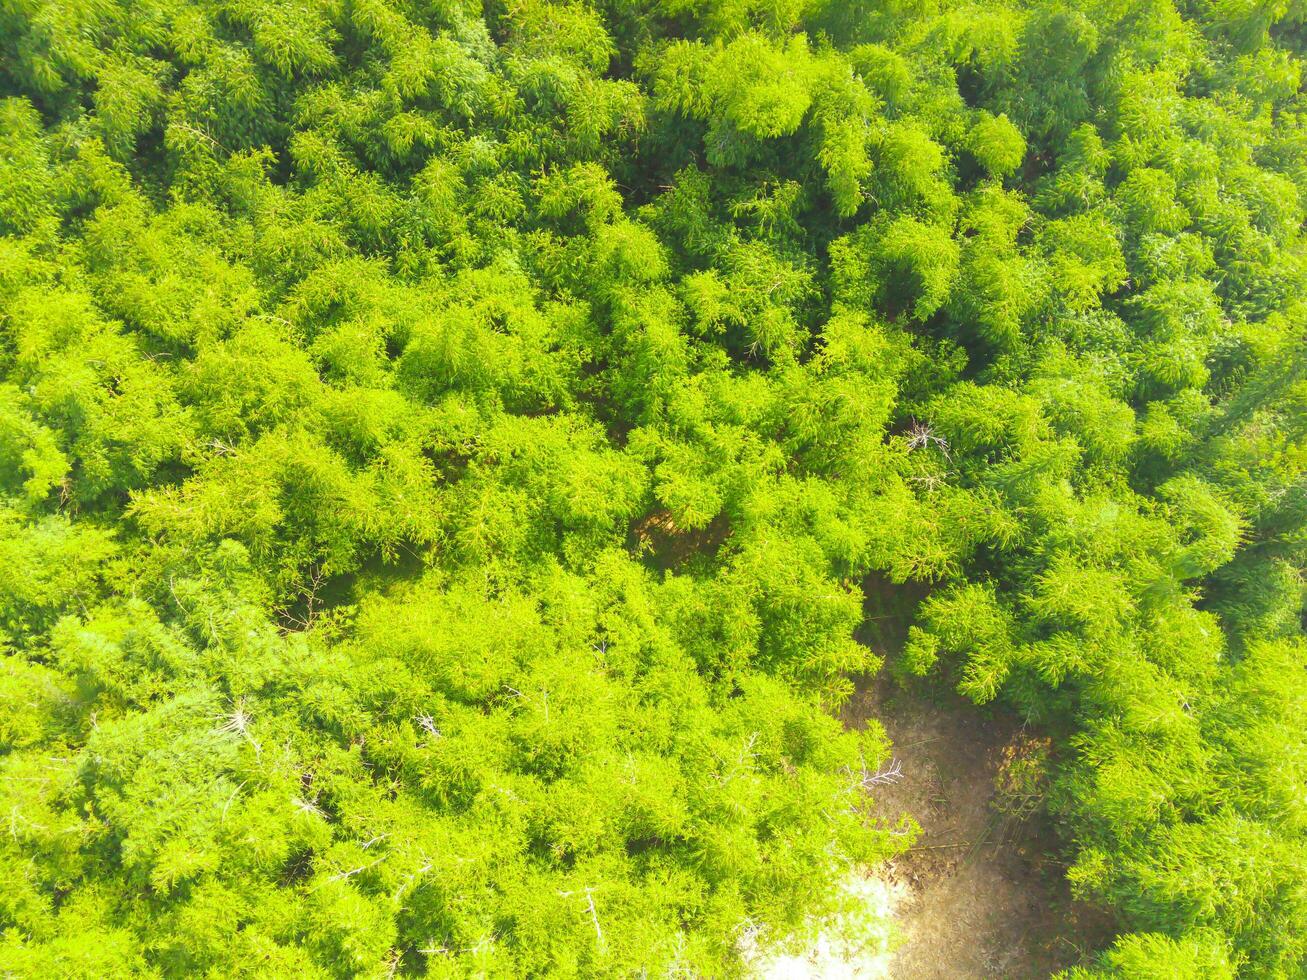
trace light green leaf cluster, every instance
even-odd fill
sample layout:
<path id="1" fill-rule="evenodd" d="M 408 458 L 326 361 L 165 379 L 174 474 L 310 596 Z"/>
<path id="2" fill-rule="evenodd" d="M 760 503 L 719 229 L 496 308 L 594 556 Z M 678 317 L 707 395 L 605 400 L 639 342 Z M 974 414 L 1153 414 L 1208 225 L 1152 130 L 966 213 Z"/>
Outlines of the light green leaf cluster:
<path id="1" fill-rule="evenodd" d="M 949 682 L 977 702 L 1006 702 L 1056 740 L 1050 795 L 1078 895 L 1112 908 L 1122 936 L 1072 977 L 1299 976 L 1307 959 L 1304 570 L 1307 566 L 1307 278 L 1303 234 L 1307 181 L 1302 10 L 1287 4 L 985 2 L 977 5 L 723 2 L 414 4 L 393 0 L 14 0 L 0 4 L 0 815 L 0 971 L 22 976 L 736 976 L 746 969 L 738 939 L 798 936 L 839 902 L 837 883 L 911 840 L 873 820 L 865 782 L 889 750 L 879 725 L 846 731 L 836 711 L 886 657 L 903 683 Z"/>

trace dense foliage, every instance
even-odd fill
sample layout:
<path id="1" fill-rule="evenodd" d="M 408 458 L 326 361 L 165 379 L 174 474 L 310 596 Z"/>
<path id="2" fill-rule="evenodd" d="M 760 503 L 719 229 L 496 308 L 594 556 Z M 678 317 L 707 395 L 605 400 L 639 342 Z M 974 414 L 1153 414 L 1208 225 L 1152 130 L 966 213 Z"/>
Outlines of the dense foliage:
<path id="1" fill-rule="evenodd" d="M 1306 97 L 1301 88 L 1307 9 L 1297 0 L 1031 0 L 948 7 L 932 0 L 664 0 L 645 4 L 372 0 L 0 0 L 0 952 L 0 970 L 20 976 L 734 975 L 743 929 L 774 942 L 831 909 L 839 877 L 902 846 L 911 833 L 874 824 L 862 783 L 888 751 L 880 728 L 845 732 L 833 711 L 879 659 L 853 633 L 904 596 L 924 595 L 895 671 L 944 677 L 978 702 L 1003 699 L 1057 738 L 1050 807 L 1064 830 L 1074 888 L 1117 914 L 1123 935 L 1083 977 L 1302 977 L 1307 959 L 1307 649 L 1301 638 L 1307 517 Z"/>

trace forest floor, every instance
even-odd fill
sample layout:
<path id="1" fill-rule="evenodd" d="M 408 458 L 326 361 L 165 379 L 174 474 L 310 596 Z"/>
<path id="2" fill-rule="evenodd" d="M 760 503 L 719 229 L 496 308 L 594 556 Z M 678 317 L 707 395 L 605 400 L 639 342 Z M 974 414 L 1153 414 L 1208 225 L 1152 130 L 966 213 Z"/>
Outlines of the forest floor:
<path id="1" fill-rule="evenodd" d="M 922 827 L 914 848 L 882 869 L 879 876 L 898 893 L 895 922 L 900 944 L 889 960 L 888 975 L 893 980 L 1040 978 L 1083 961 L 1088 953 L 1109 943 L 1113 932 L 1106 916 L 1071 899 L 1051 828 L 1039 816 L 1022 821 L 1003 817 L 994 806 L 995 778 L 1002 760 L 1027 739 L 1017 718 L 983 713 L 957 696 L 934 694 L 928 698 L 902 690 L 884 672 L 851 700 L 845 720 L 855 726 L 878 718 L 891 736 L 901 778 L 873 789 L 878 814 L 891 824 L 906 812 Z"/>

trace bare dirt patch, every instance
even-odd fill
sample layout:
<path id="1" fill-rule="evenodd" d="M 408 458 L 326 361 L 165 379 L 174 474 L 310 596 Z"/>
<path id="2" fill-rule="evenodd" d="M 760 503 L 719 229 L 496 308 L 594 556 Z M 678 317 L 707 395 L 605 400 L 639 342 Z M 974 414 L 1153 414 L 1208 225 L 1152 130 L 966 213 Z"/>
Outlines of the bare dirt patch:
<path id="1" fill-rule="evenodd" d="M 987 978 L 1041 978 L 1082 961 L 1109 942 L 1113 931 L 1106 915 L 1071 899 L 1051 828 L 1042 816 L 1015 817 L 995 806 L 995 779 L 1000 767 L 1032 742 L 1017 720 L 996 712 L 985 712 L 951 694 L 934 694 L 930 697 L 904 691 L 884 675 L 853 698 L 845 715 L 851 725 L 862 725 L 868 717 L 878 719 L 891 735 L 901 778 L 873 789 L 878 814 L 892 824 L 905 812 L 917 821 L 922 831 L 913 850 L 892 861 L 881 876 L 906 890 L 895 917 L 902 943 L 890 961 L 889 977 L 907 980 Z"/>

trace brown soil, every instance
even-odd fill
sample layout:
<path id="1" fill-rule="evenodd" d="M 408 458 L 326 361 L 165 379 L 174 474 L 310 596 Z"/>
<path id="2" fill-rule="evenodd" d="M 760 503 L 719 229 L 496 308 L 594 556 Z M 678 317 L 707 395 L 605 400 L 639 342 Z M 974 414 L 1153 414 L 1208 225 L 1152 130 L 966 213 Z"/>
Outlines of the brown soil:
<path id="1" fill-rule="evenodd" d="M 899 905 L 896 924 L 904 937 L 890 968 L 890 977 L 916 980 L 986 978 L 1043 978 L 1079 962 L 1109 943 L 1113 932 L 1107 916 L 1071 899 L 1051 828 L 1038 815 L 1024 819 L 1003 814 L 995 804 L 995 778 L 1003 761 L 1031 743 L 1016 719 L 983 711 L 953 695 L 932 694 L 930 699 L 903 691 L 884 675 L 853 698 L 845 718 L 854 726 L 876 717 L 888 730 L 902 774 L 898 781 L 873 788 L 878 815 L 892 823 L 906 812 L 922 827 L 914 848 L 890 863 L 886 876 L 907 888 L 907 898 Z"/>

